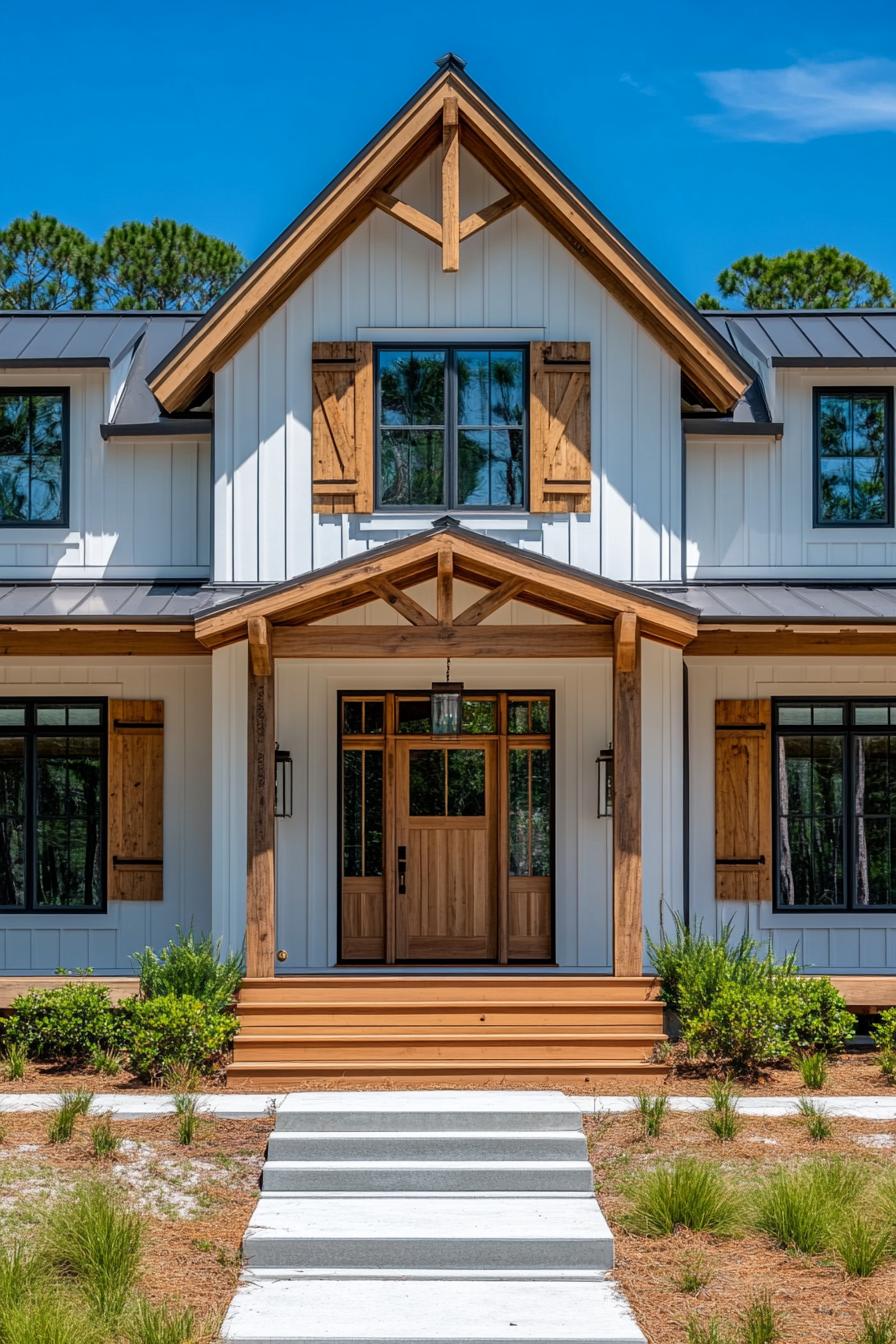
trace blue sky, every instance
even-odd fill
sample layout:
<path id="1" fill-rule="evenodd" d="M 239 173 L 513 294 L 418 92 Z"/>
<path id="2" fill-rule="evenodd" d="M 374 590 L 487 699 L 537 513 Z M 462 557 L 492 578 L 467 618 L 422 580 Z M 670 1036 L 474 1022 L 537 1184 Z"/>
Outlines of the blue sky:
<path id="1" fill-rule="evenodd" d="M 170 215 L 235 242 L 251 257 L 258 253 L 430 74 L 436 57 L 449 48 L 466 58 L 470 74 L 646 255 L 691 298 L 708 286 L 723 265 L 745 253 L 833 243 L 896 278 L 896 4 L 873 0 L 851 5 L 793 0 L 734 5 L 646 0 L 611 5 L 519 0 L 514 3 L 313 3 L 156 0 L 152 6 L 89 0 L 85 4 L 12 2 L 4 13 L 5 60 L 0 102 L 7 154 L 0 186 L 0 223 L 37 208 L 100 237 L 108 223 Z"/>

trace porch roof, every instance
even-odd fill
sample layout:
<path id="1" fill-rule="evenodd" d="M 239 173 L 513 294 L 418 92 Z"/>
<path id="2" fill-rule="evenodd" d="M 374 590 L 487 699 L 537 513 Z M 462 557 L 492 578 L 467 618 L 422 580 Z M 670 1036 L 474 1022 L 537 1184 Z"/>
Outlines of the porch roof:
<path id="1" fill-rule="evenodd" d="M 455 627 L 476 625 L 500 605 L 515 600 L 586 625 L 610 624 L 623 612 L 637 617 L 643 635 L 661 642 L 683 647 L 696 635 L 697 615 L 685 602 L 635 585 L 608 580 L 572 566 L 531 553 L 464 527 L 451 517 L 443 517 L 425 533 L 402 538 L 283 583 L 237 597 L 196 618 L 196 637 L 209 648 L 245 638 L 250 621 L 261 619 L 276 625 L 306 625 L 381 599 L 393 606 L 412 625 L 452 625 L 452 618 L 443 611 L 438 618 L 418 606 L 405 591 L 429 579 L 441 579 L 444 567 L 451 577 L 488 590 L 486 597 L 453 620 Z"/>

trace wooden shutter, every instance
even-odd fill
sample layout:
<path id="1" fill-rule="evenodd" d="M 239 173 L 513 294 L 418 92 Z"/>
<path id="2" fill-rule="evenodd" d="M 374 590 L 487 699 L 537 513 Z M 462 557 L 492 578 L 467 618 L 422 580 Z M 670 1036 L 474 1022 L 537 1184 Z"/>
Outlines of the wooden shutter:
<path id="1" fill-rule="evenodd" d="M 109 705 L 109 749 L 108 842 L 109 900 L 161 901 L 163 897 L 163 812 L 164 702 L 157 700 L 110 700 Z"/>
<path id="2" fill-rule="evenodd" d="M 313 408 L 312 413 L 312 472 L 313 510 L 317 513 L 369 513 L 373 507 L 373 426 L 374 404 L 373 373 L 373 345 L 367 342 L 314 342 L 312 349 Z"/>
<path id="3" fill-rule="evenodd" d="M 530 345 L 530 509 L 537 513 L 569 512 L 586 514 L 591 508 L 591 453 L 590 342 L 535 342 Z"/>
<path id="4" fill-rule="evenodd" d="M 715 774 L 716 898 L 720 900 L 770 900 L 772 887 L 771 704 L 769 699 L 751 700 L 716 700 L 715 731 Z"/>

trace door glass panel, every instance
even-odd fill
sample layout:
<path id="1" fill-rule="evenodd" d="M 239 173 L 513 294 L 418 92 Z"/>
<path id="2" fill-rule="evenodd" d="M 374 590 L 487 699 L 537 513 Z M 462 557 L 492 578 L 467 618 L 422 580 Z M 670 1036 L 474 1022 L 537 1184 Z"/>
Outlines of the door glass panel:
<path id="1" fill-rule="evenodd" d="M 511 876 L 548 877 L 551 872 L 551 772 L 550 752 L 548 748 L 514 748 L 509 753 L 509 860 Z"/>
<path id="2" fill-rule="evenodd" d="M 343 874 L 347 877 L 382 876 L 383 819 L 382 754 L 380 750 L 347 749 L 343 753 Z"/>
<path id="3" fill-rule="evenodd" d="M 363 752 L 359 750 L 345 750 L 343 756 L 343 876 L 356 877 L 362 875 L 362 764 Z"/>
<path id="4" fill-rule="evenodd" d="M 480 749 L 461 749 L 448 751 L 448 796 L 447 815 L 452 816 L 485 816 L 485 751 Z"/>
<path id="5" fill-rule="evenodd" d="M 445 750 L 412 750 L 409 754 L 409 815 L 421 817 L 445 816 Z"/>
<path id="6" fill-rule="evenodd" d="M 363 703 L 359 701 L 343 701 L 343 733 L 347 735 L 357 735 L 363 733 Z"/>
<path id="7" fill-rule="evenodd" d="M 429 735 L 431 730 L 430 702 L 428 698 L 415 700 L 399 700 L 397 707 L 397 731 L 402 734 Z"/>
<path id="8" fill-rule="evenodd" d="M 513 734 L 546 734 L 550 732 L 550 701 L 546 699 L 524 699 L 517 700 L 510 698 L 508 702 L 508 733 Z"/>
<path id="9" fill-rule="evenodd" d="M 529 753 L 531 782 L 530 828 L 531 836 L 531 875 L 537 877 L 550 876 L 551 832 L 551 787 L 550 752 L 545 749 L 534 749 Z"/>
<path id="10" fill-rule="evenodd" d="M 467 734 L 492 733 L 496 731 L 496 705 L 494 699 L 464 699 L 462 711 L 462 732 Z"/>
<path id="11" fill-rule="evenodd" d="M 509 870 L 511 876 L 524 876 L 529 874 L 529 754 L 527 750 L 515 749 L 508 752 L 509 778 Z"/>

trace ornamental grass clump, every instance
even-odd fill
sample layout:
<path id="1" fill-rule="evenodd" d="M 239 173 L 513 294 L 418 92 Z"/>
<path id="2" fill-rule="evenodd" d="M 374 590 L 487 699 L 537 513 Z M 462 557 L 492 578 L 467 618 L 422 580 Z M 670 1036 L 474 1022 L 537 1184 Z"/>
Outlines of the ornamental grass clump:
<path id="1" fill-rule="evenodd" d="M 111 1325 L 118 1322 L 133 1290 L 139 1269 L 144 1229 L 143 1217 L 126 1207 L 123 1196 L 106 1184 L 87 1180 L 54 1205 L 48 1216 L 44 1236 L 44 1246 L 49 1263 L 61 1274 L 69 1279 L 100 1319 Z"/>
<path id="2" fill-rule="evenodd" d="M 896 1308 L 886 1307 L 867 1307 L 863 1313 L 863 1328 L 855 1344 L 896 1344 Z"/>
<path id="3" fill-rule="evenodd" d="M 683 1294 L 692 1295 L 696 1294 L 712 1280 L 712 1274 L 705 1256 L 700 1251 L 684 1256 L 678 1271 L 672 1281 L 677 1290 Z"/>
<path id="4" fill-rule="evenodd" d="M 777 1316 L 768 1293 L 755 1297 L 745 1310 L 741 1318 L 738 1334 L 739 1344 L 773 1344 L 781 1338 L 781 1332 Z"/>
<path id="5" fill-rule="evenodd" d="M 827 1056 L 822 1051 L 815 1051 L 807 1054 L 795 1055 L 793 1061 L 793 1066 L 799 1073 L 804 1086 L 809 1090 L 816 1091 L 821 1090 L 825 1085 L 828 1075 L 828 1065 Z"/>
<path id="6" fill-rule="evenodd" d="M 119 1151 L 122 1141 L 121 1137 L 113 1128 L 111 1117 L 108 1113 L 101 1116 L 92 1126 L 90 1132 L 91 1145 L 94 1156 L 99 1159 L 105 1159 L 113 1156 Z"/>
<path id="7" fill-rule="evenodd" d="M 714 1163 L 691 1157 L 681 1157 L 648 1170 L 635 1180 L 631 1188 L 631 1207 L 628 1223 L 632 1232 L 647 1236 L 668 1236 L 679 1227 L 729 1236 L 736 1230 L 740 1220 L 739 1203 L 720 1168 Z"/>
<path id="8" fill-rule="evenodd" d="M 28 1053 L 26 1045 L 20 1041 L 11 1040 L 7 1043 L 2 1059 L 3 1068 L 8 1081 L 18 1081 L 24 1078 L 28 1060 Z"/>
<path id="9" fill-rule="evenodd" d="M 799 1115 L 803 1118 L 809 1138 L 816 1142 L 825 1141 L 831 1137 L 833 1130 L 825 1107 L 807 1098 L 802 1098 L 798 1101 L 797 1108 Z"/>
<path id="10" fill-rule="evenodd" d="M 78 1118 L 88 1113 L 93 1099 L 93 1092 L 79 1089 L 79 1090 L 60 1092 L 56 1107 L 51 1111 L 47 1130 L 48 1142 L 52 1144 L 60 1144 L 69 1142 L 73 1135 L 75 1124 Z"/>
<path id="11" fill-rule="evenodd" d="M 740 1098 L 733 1090 L 730 1083 L 726 1081 L 725 1083 L 714 1082 L 710 1084 L 711 1109 L 706 1113 L 706 1123 L 711 1132 L 721 1141 L 732 1141 L 736 1136 L 741 1124 L 737 1109 Z"/>
<path id="12" fill-rule="evenodd" d="M 201 1330 L 203 1339 L 211 1337 L 212 1331 L 207 1327 L 200 1327 L 192 1310 L 177 1311 L 164 1306 L 153 1306 L 139 1298 L 126 1325 L 126 1338 L 129 1344 L 198 1344 Z"/>
<path id="13" fill-rule="evenodd" d="M 176 1123 L 178 1142 L 182 1145 L 189 1145 L 193 1143 L 198 1131 L 202 1112 L 198 1095 L 187 1093 L 175 1094 L 173 1099 L 177 1124 Z"/>
<path id="14" fill-rule="evenodd" d="M 854 1210 L 849 1212 L 835 1230 L 832 1240 L 832 1248 L 848 1274 L 855 1277 L 871 1277 L 894 1253 L 894 1236 L 892 1230 L 883 1222 L 870 1213 Z"/>
<path id="15" fill-rule="evenodd" d="M 726 1333 L 719 1319 L 714 1317 L 704 1320 L 694 1313 L 688 1319 L 686 1325 L 686 1344 L 734 1344 L 731 1335 Z"/>
<path id="16" fill-rule="evenodd" d="M 669 1108 L 669 1101 L 666 1096 L 649 1094 L 641 1090 L 636 1096 L 636 1107 L 640 1117 L 644 1138 L 658 1138 L 661 1132 L 662 1125 Z"/>
<path id="17" fill-rule="evenodd" d="M 817 1254 L 831 1246 L 836 1229 L 855 1208 L 867 1180 L 866 1172 L 857 1165 L 838 1158 L 809 1160 L 796 1165 L 780 1167 L 762 1181 L 755 1195 L 755 1220 L 757 1227 L 783 1249 L 800 1251 L 805 1254 Z"/>

